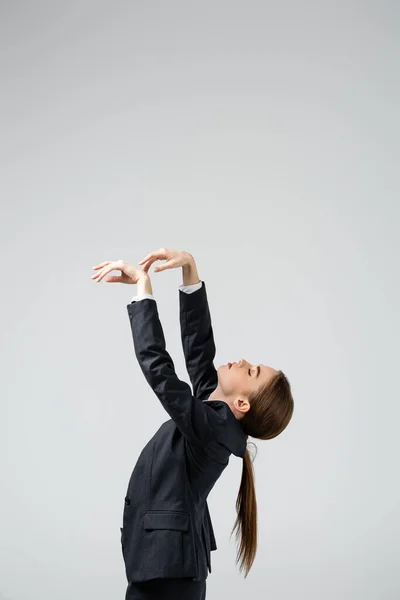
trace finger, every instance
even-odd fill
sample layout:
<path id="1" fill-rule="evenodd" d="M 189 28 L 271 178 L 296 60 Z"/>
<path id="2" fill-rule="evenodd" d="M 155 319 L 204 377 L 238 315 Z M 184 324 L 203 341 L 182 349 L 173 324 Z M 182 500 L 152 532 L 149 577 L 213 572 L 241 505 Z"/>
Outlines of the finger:
<path id="1" fill-rule="evenodd" d="M 123 277 L 121 276 L 114 276 L 110 275 L 105 278 L 104 281 L 109 282 L 122 283 L 123 281 Z"/>
<path id="2" fill-rule="evenodd" d="M 97 281 L 102 277 L 104 276 L 105 272 L 105 268 L 104 266 L 101 270 L 96 273 L 94 273 L 91 277 L 92 279 Z"/>
<path id="3" fill-rule="evenodd" d="M 163 271 L 167 269 L 171 268 L 171 264 L 168 262 L 163 264 L 158 265 L 154 268 L 153 272 L 158 272 Z"/>
<path id="4" fill-rule="evenodd" d="M 102 271 L 97 272 L 99 273 L 95 273 L 90 277 L 94 280 L 97 280 L 100 275 Z"/>
<path id="5" fill-rule="evenodd" d="M 156 252 L 152 252 L 148 254 L 137 264 L 142 264 L 142 263 L 147 261 L 151 258 L 155 259 L 156 257 Z"/>
<path id="6" fill-rule="evenodd" d="M 142 270 L 146 272 L 147 273 L 151 265 L 149 264 L 151 263 L 146 263 L 141 266 Z"/>
<path id="7" fill-rule="evenodd" d="M 99 264 L 92 267 L 93 269 L 97 269 L 101 268 L 107 264 L 108 264 L 112 261 L 106 261 L 104 262 Z"/>
<path id="8" fill-rule="evenodd" d="M 121 270 L 119 266 L 113 261 L 109 261 L 111 262 L 103 268 L 98 274 L 94 276 L 97 282 L 101 281 L 104 277 L 108 273 L 113 270 Z"/>
<path id="9" fill-rule="evenodd" d="M 157 265 L 154 270 L 155 271 L 157 272 L 162 271 L 169 269 L 173 269 L 177 267 L 177 260 L 173 258 L 169 258 L 171 259 L 166 260 L 166 262 L 162 264 Z"/>
<path id="10" fill-rule="evenodd" d="M 166 258 L 165 253 L 166 255 L 166 251 L 165 248 L 161 248 L 148 254 L 137 264 L 141 264 L 144 261 L 146 261 L 150 259 L 154 260 L 159 259 L 164 259 Z"/>
<path id="11" fill-rule="evenodd" d="M 143 270 L 146 270 L 146 273 L 150 267 L 157 259 L 158 258 L 151 258 L 143 264 L 142 265 Z"/>

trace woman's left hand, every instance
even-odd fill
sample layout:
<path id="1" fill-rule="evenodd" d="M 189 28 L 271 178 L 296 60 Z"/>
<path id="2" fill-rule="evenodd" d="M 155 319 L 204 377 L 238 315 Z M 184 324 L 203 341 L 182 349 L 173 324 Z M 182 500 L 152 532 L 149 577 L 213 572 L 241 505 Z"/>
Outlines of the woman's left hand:
<path id="1" fill-rule="evenodd" d="M 140 278 L 147 278 L 150 276 L 144 270 L 128 263 L 122 260 L 116 261 L 106 261 L 93 267 L 94 270 L 99 270 L 99 272 L 92 275 L 92 279 L 97 282 L 101 281 L 105 277 L 104 281 L 109 282 L 132 284 L 137 284 Z M 112 270 L 121 270 L 121 275 L 117 276 L 110 275 L 106 277 L 104 276 Z"/>

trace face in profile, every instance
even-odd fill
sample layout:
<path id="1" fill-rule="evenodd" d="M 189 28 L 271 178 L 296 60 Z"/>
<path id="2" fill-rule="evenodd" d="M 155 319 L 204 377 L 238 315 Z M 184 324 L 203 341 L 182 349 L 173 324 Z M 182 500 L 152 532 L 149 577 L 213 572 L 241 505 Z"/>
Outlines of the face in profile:
<path id="1" fill-rule="evenodd" d="M 262 364 L 251 364 L 243 358 L 238 362 L 228 363 L 220 366 L 217 370 L 218 378 L 218 386 L 221 392 L 227 397 L 244 396 L 248 396 L 251 392 L 255 392 L 260 387 L 267 384 L 279 371 L 269 366 Z"/>

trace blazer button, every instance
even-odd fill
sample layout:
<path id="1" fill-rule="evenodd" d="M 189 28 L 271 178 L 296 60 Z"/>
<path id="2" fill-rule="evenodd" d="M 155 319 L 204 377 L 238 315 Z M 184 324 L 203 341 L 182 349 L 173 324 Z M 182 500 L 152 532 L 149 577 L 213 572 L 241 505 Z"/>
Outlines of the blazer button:
<path id="1" fill-rule="evenodd" d="M 130 500 L 127 496 L 125 499 L 125 503 L 126 505 L 130 505 Z"/>

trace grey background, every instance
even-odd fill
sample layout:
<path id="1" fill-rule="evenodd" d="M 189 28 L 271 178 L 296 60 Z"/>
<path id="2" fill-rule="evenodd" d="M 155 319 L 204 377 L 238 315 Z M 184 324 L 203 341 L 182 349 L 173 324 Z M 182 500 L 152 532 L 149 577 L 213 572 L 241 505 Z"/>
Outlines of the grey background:
<path id="1" fill-rule="evenodd" d="M 213 555 L 207 597 L 293 599 L 394 599 L 399 597 L 398 369 L 399 83 L 399 10 L 397 2 L 227 2 L 115 2 L 76 0 L 68 2 L 1 2 L 1 111 L 2 383 L 0 433 L 0 598 L 8 600 L 123 599 L 126 588 L 119 534 L 127 482 L 141 448 L 168 416 L 143 378 L 135 357 L 126 307 L 137 287 L 92 282 L 92 266 L 105 260 L 139 261 L 146 253 L 163 245 L 192 252 L 207 286 L 217 348 L 216 365 L 243 358 L 285 370 L 296 398 L 292 423 L 276 440 L 257 442 L 256 481 L 259 516 L 259 545 L 255 563 L 246 581 L 235 566 L 234 506 L 240 481 L 241 460 L 234 457 L 208 499 L 219 548 Z M 178 287 L 182 282 L 180 270 L 155 274 L 152 279 L 167 342 L 179 376 L 187 381 L 178 328 Z"/>

